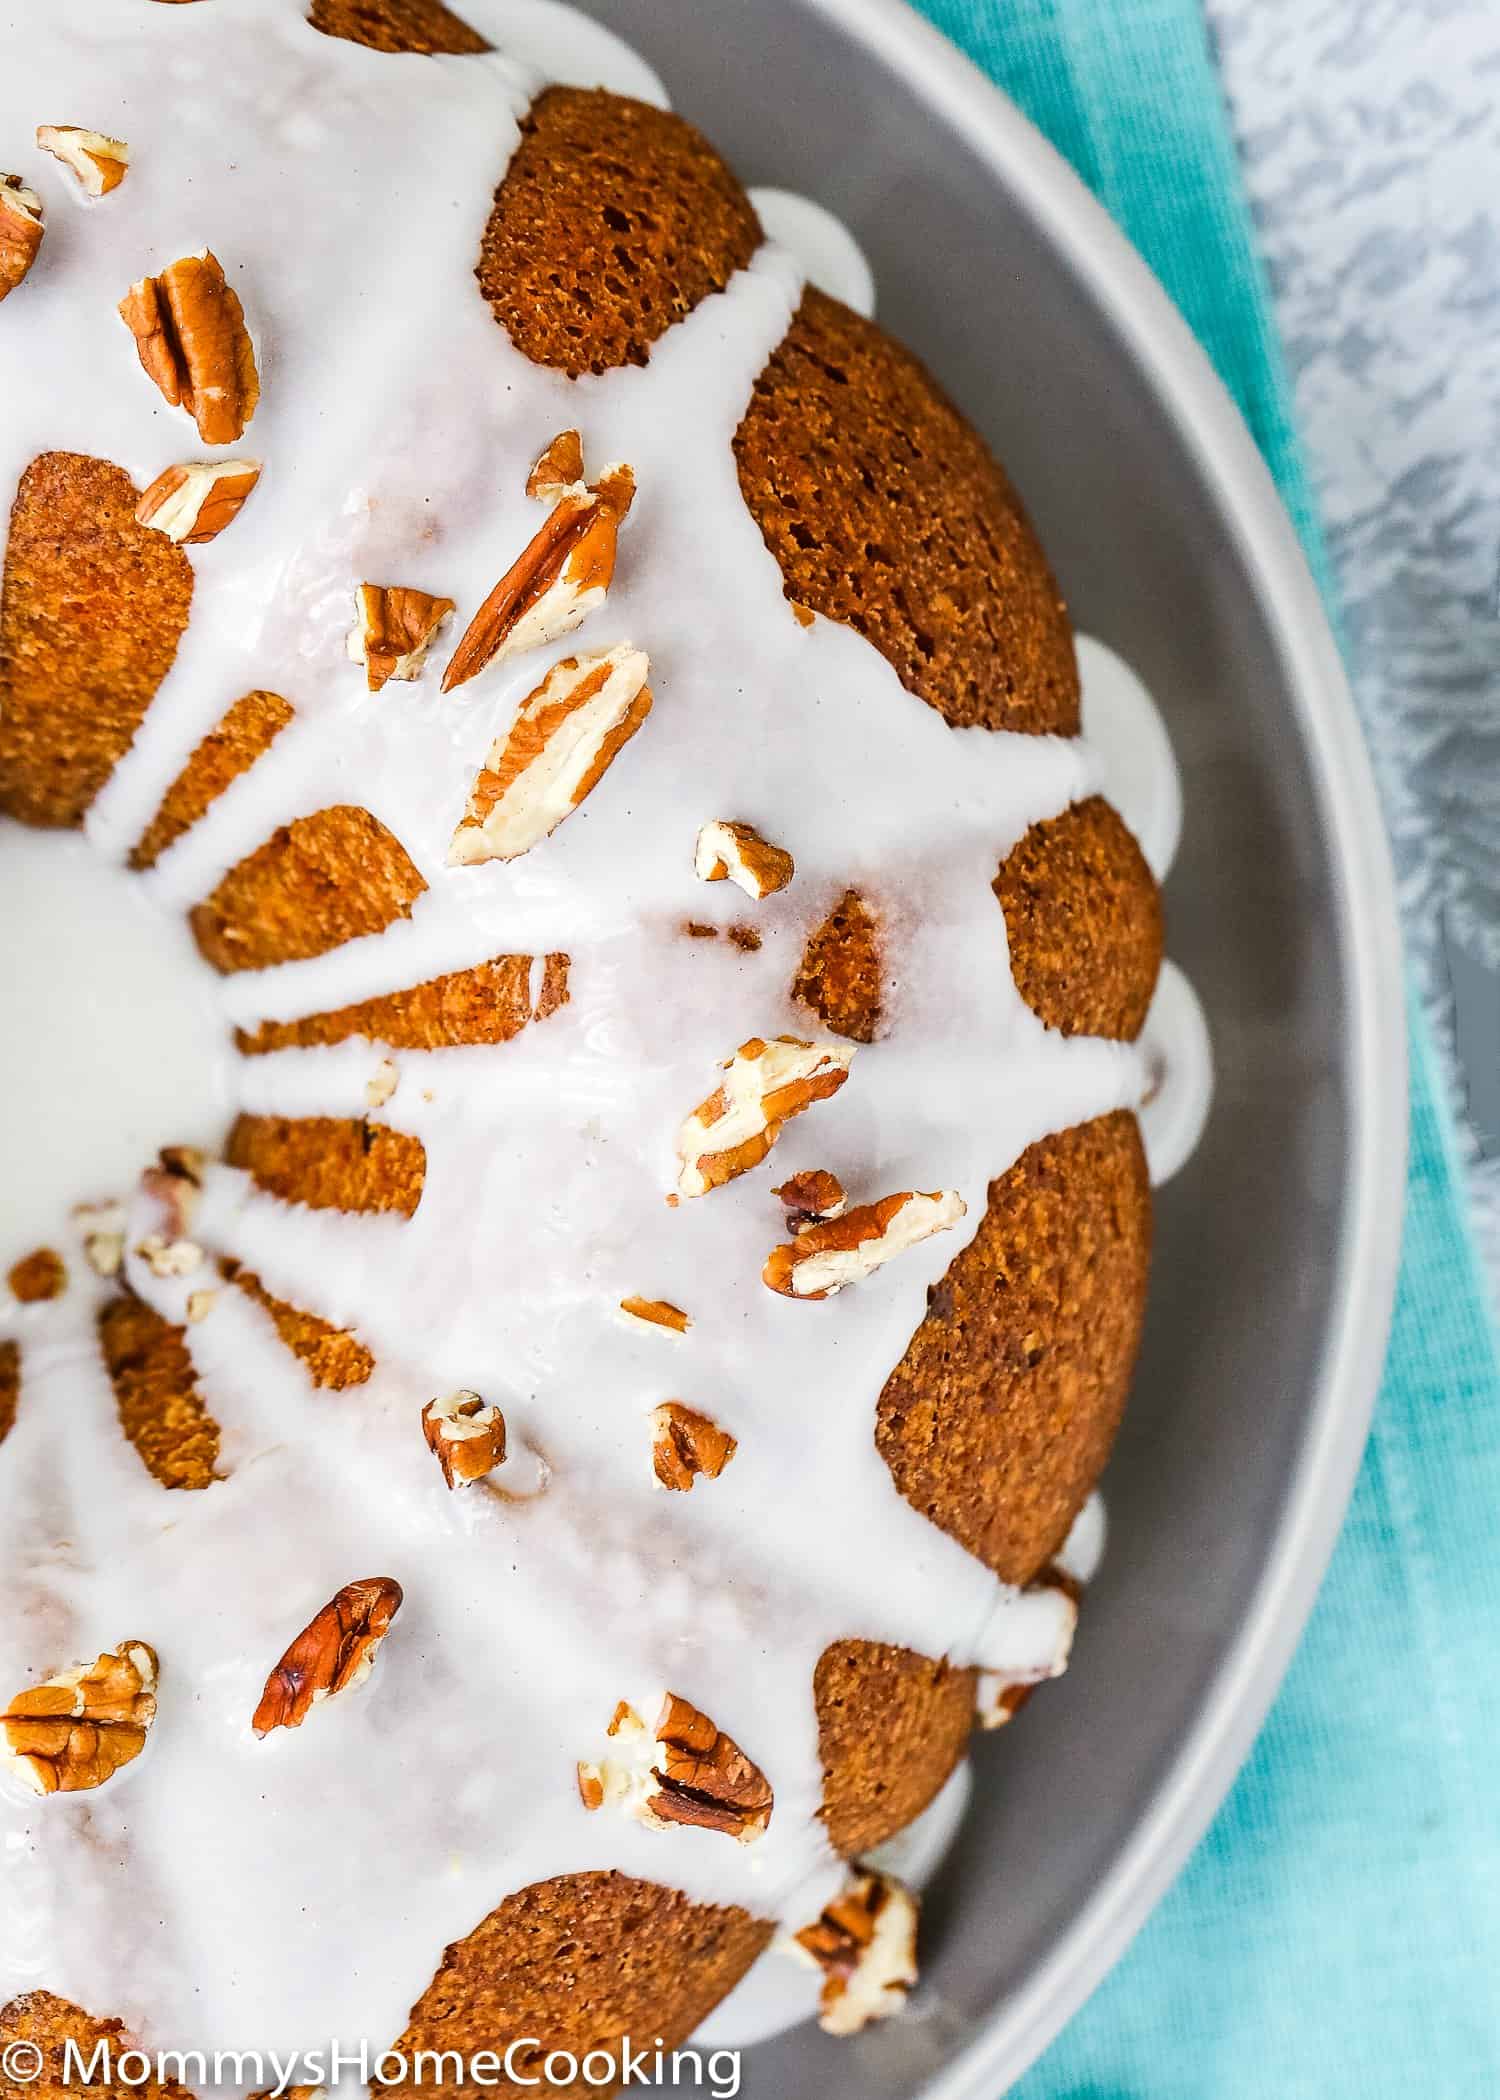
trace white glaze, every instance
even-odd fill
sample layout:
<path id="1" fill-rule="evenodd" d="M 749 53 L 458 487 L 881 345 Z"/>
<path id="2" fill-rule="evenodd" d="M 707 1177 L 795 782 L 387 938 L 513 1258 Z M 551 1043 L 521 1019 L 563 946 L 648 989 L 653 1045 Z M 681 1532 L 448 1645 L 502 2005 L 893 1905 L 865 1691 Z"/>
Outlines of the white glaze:
<path id="1" fill-rule="evenodd" d="M 227 1289 L 187 1341 L 223 1440 L 219 1483 L 169 1496 L 124 1444 L 91 1339 L 92 1279 L 28 1332 L 21 1413 L 0 1458 L 7 1614 L 0 1621 L 0 1686 L 10 1689 L 131 1635 L 161 1652 L 160 1714 L 144 1757 L 95 1795 L 0 1802 L 0 1842 L 17 1862 L 0 1916 L 0 1998 L 40 1981 L 170 2047 L 263 2048 L 396 2034 L 443 1947 L 514 1888 L 566 1871 L 611 1866 L 801 1923 L 839 1876 L 821 1832 L 812 1667 L 828 1642 L 855 1634 L 990 1663 L 1048 1646 L 1047 1624 L 900 1499 L 871 1441 L 871 1403 L 984 1205 L 985 1182 L 1039 1136 L 1140 1098 L 1141 1057 L 1125 1045 L 1050 1036 L 1016 997 L 990 878 L 1020 833 L 1098 783 L 1086 744 L 949 730 L 856 635 L 820 620 L 804 630 L 739 496 L 729 442 L 756 376 L 796 307 L 800 272 L 773 246 L 657 346 L 649 367 L 572 385 L 515 353 L 473 287 L 481 228 L 537 78 L 500 58 L 394 59 L 315 35 L 296 0 L 225 0 L 181 10 L 122 0 L 48 0 L 27 10 L 27 64 L 0 72 L 0 160 L 37 179 L 49 214 L 41 261 L 0 317 L 0 490 L 48 445 L 116 459 L 139 483 L 202 448 L 142 375 L 114 305 L 134 276 L 211 244 L 242 297 L 259 354 L 264 400 L 238 452 L 265 462 L 260 488 L 223 538 L 196 551 L 193 623 L 147 722 L 87 822 L 102 857 L 123 857 L 197 738 L 252 685 L 282 691 L 299 720 L 144 882 L 162 906 L 188 905 L 281 821 L 347 799 L 395 830 L 430 884 L 408 923 L 322 959 L 225 981 L 220 1006 L 236 1022 L 323 1010 L 506 951 L 571 953 L 571 1004 L 503 1049 L 394 1054 L 399 1087 L 378 1114 L 426 1144 L 426 1192 L 413 1221 L 292 1211 L 215 1168 L 195 1234 L 252 1262 L 271 1288 L 363 1334 L 381 1367 L 357 1394 L 316 1394 L 257 1309 Z M 857 1054 L 848 1086 L 787 1130 L 776 1166 L 832 1166 L 858 1201 L 904 1187 L 959 1189 L 968 1221 L 826 1305 L 775 1298 L 758 1275 L 781 1226 L 767 1171 L 671 1209 L 672 1134 L 744 1036 L 808 1027 L 785 995 L 805 934 L 851 881 L 884 913 L 891 976 L 887 1035 Z M 434 676 L 371 697 L 343 652 L 355 584 L 398 581 L 454 596 L 463 621 L 537 525 L 525 473 L 556 429 L 578 423 L 591 461 L 630 460 L 641 488 L 608 604 L 577 636 L 442 699 Z M 516 864 L 450 870 L 446 846 L 488 741 L 556 655 L 630 639 L 651 653 L 657 708 L 585 807 Z M 754 1845 L 583 1813 L 572 1777 L 621 1696 L 648 1711 L 665 1686 L 692 1698 L 765 1767 L 777 1794 L 770 1832 Z M 267 1669 L 337 1587 L 367 1574 L 396 1575 L 407 1599 L 366 1688 L 261 1742 L 248 1726 Z M 449 1496 L 418 1426 L 423 1402 L 461 1384 L 504 1406 L 524 1507 L 483 1486 Z M 243 1063 L 235 1077 L 245 1107 L 360 1114 L 381 1048 L 350 1044 Z M 791 888 L 757 908 L 693 880 L 694 833 L 711 816 L 746 818 L 797 856 Z M 652 1485 L 646 1414 L 674 1394 L 710 1412 L 740 1439 L 726 1474 L 676 1498 Z M 26 143 L 36 120 L 63 117 L 125 136 L 133 159 L 124 187 L 90 207 Z M 632 1290 L 674 1299 L 695 1321 L 683 1344 L 622 1333 L 613 1309 Z M 679 937 L 684 917 L 727 923 L 754 913 L 761 953 Z M 173 1319 L 201 1279 L 158 1280 L 133 1260 L 132 1285 Z M 481 30 L 514 10 L 469 0 Z"/>
<path id="2" fill-rule="evenodd" d="M 1158 882 L 1164 882 L 1175 857 L 1183 820 L 1181 780 L 1166 727 L 1156 703 L 1136 673 L 1115 652 L 1091 636 L 1079 636 L 1077 641 L 1083 732 L 1097 751 L 1104 790 L 1133 831 Z"/>
<path id="3" fill-rule="evenodd" d="M 869 318 L 875 312 L 875 284 L 868 258 L 845 224 L 825 207 L 810 198 L 779 188 L 758 186 L 749 193 L 766 236 L 792 253 L 806 278 L 822 290 Z"/>
<path id="4" fill-rule="evenodd" d="M 1180 1171 L 1195 1151 L 1205 1127 L 1212 1100 L 1214 1081 L 1212 1044 L 1202 1006 L 1186 975 L 1169 959 L 1164 961 L 1140 1040 L 1147 1064 L 1148 1092 L 1138 1114 L 1153 1185 L 1160 1186 Z"/>

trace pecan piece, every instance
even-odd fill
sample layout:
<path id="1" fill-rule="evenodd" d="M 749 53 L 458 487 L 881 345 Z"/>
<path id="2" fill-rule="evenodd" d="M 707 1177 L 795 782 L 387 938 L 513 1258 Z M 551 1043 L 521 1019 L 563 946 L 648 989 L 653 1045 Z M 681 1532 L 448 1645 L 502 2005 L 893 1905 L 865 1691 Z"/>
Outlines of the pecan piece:
<path id="1" fill-rule="evenodd" d="M 837 1177 L 827 1170 L 811 1169 L 796 1174 L 771 1191 L 786 1206 L 786 1222 L 789 1230 L 799 1233 L 811 1225 L 832 1220 L 843 1215 L 847 1206 L 846 1192 Z"/>
<path id="2" fill-rule="evenodd" d="M 314 1707 L 360 1684 L 370 1673 L 376 1653 L 402 1603 L 402 1587 L 389 1577 L 364 1578 L 344 1586 L 293 1641 L 268 1677 L 252 1720 L 253 1732 L 262 1737 L 278 1727 L 299 1727 Z"/>
<path id="3" fill-rule="evenodd" d="M 718 1477 L 736 1453 L 737 1440 L 704 1415 L 673 1399 L 653 1409 L 653 1470 L 660 1486 L 675 1492 L 689 1492 L 700 1473 L 711 1480 Z"/>
<path id="4" fill-rule="evenodd" d="M 823 1973 L 819 2022 L 825 2033 L 847 2036 L 900 2010 L 917 1977 L 916 1950 L 918 1899 L 904 1884 L 882 1872 L 860 1869 L 813 1923 L 793 1936 L 800 1954 Z"/>
<path id="5" fill-rule="evenodd" d="M 428 1402 L 422 1412 L 422 1425 L 428 1447 L 437 1457 L 449 1490 L 484 1477 L 505 1461 L 506 1453 L 506 1424 L 499 1408 L 484 1401 L 479 1393 L 463 1389 Z"/>
<path id="6" fill-rule="evenodd" d="M 476 777 L 464 817 L 450 844 L 449 863 L 462 865 L 517 858 L 548 836 L 589 794 L 648 715 L 653 700 L 646 682 L 649 661 L 644 653 L 622 644 L 604 655 L 562 659 L 521 703 L 508 733 L 492 743 L 485 766 Z"/>
<path id="7" fill-rule="evenodd" d="M 742 823 L 716 820 L 702 826 L 697 835 L 694 864 L 696 877 L 709 883 L 729 879 L 753 899 L 760 900 L 785 887 L 792 880 L 796 867 L 791 854 L 765 840 L 753 827 Z"/>
<path id="8" fill-rule="evenodd" d="M 896 1255 L 958 1222 L 966 1213 L 966 1204 L 953 1190 L 928 1193 L 904 1191 L 856 1208 L 841 1216 L 804 1228 L 792 1243 L 774 1248 L 763 1270 L 763 1281 L 778 1294 L 819 1301 L 866 1277 Z"/>
<path id="9" fill-rule="evenodd" d="M 389 679 L 414 682 L 421 674 L 429 647 L 439 629 L 453 611 L 455 601 L 410 587 L 363 584 L 356 589 L 356 623 L 348 635 L 348 654 L 353 661 L 366 665 L 368 690 L 379 691 Z"/>
<path id="10" fill-rule="evenodd" d="M 487 597 L 465 631 L 445 671 L 441 687 L 446 693 L 468 682 L 495 661 L 548 644 L 573 630 L 604 601 L 614 573 L 619 530 L 632 504 L 635 488 L 633 472 L 626 466 L 611 466 L 593 486 L 582 482 L 581 447 L 578 456 L 579 474 L 559 483 L 554 475 L 573 464 L 572 432 L 565 432 L 545 451 L 528 480 L 528 493 L 553 499 L 550 516 Z"/>
<path id="11" fill-rule="evenodd" d="M 568 429 L 556 434 L 534 464 L 526 484 L 526 492 L 529 497 L 553 504 L 583 480 L 584 464 L 581 435 L 577 429 Z"/>
<path id="12" fill-rule="evenodd" d="M 655 1331 L 680 1337 L 686 1334 L 692 1323 L 688 1315 L 670 1302 L 632 1295 L 620 1300 L 619 1310 L 632 1325 L 645 1326 Z"/>
<path id="13" fill-rule="evenodd" d="M 85 1258 L 93 1272 L 103 1278 L 112 1278 L 118 1275 L 123 1265 L 126 1233 L 126 1213 L 123 1205 L 116 1203 L 78 1205 L 72 1213 L 72 1220 L 82 1240 Z"/>
<path id="14" fill-rule="evenodd" d="M 0 176 L 0 301 L 18 287 L 30 270 L 40 249 L 44 231 L 43 209 L 40 197 L 19 176 L 4 174 Z"/>
<path id="15" fill-rule="evenodd" d="M 616 1804 L 653 1828 L 679 1823 L 723 1832 L 747 1843 L 762 1835 L 770 1820 L 775 1798 L 763 1772 L 706 1715 L 678 1695 L 667 1692 L 652 1733 L 633 1707 L 621 1701 L 607 1730 L 622 1754 L 597 1763 L 579 1762 L 576 1775 L 580 1798 L 589 1810 Z"/>
<path id="16" fill-rule="evenodd" d="M 156 1712 L 157 1654 L 141 1641 L 127 1641 L 94 1662 L 57 1675 L 16 1695 L 0 1719 L 6 1762 L 31 1789 L 40 1795 L 96 1789 L 139 1755 Z"/>
<path id="17" fill-rule="evenodd" d="M 1065 1674 L 1077 1624 L 1082 1585 L 1054 1563 L 1023 1591 L 1005 1591 L 981 1640 L 981 1665 L 976 1674 L 975 1710 L 978 1724 L 988 1731 L 1006 1725 L 1025 1703 L 1037 1685 Z"/>
<path id="18" fill-rule="evenodd" d="M 679 1190 L 685 1196 L 701 1196 L 759 1164 L 771 1150 L 787 1120 L 838 1091 L 846 1079 L 854 1053 L 852 1046 L 808 1042 L 788 1035 L 769 1040 L 749 1038 L 722 1067 L 727 1077 L 683 1122 L 678 1134 Z"/>
<path id="19" fill-rule="evenodd" d="M 129 163 L 129 148 L 125 142 L 86 128 L 69 125 L 39 125 L 35 134 L 37 146 L 55 157 L 71 170 L 85 194 L 96 199 L 114 190 L 124 179 Z"/>
<path id="20" fill-rule="evenodd" d="M 135 341 L 142 366 L 171 406 L 181 405 L 192 415 L 205 444 L 220 445 L 238 441 L 252 417 L 259 397 L 259 382 L 253 348 L 239 301 L 211 250 L 200 255 L 178 258 L 157 275 L 144 277 L 132 286 L 118 309 Z"/>
<path id="21" fill-rule="evenodd" d="M 213 540 L 236 518 L 261 475 L 257 461 L 228 460 L 215 463 L 197 462 L 172 465 L 157 476 L 140 498 L 135 513 L 137 522 L 159 531 L 176 544 L 201 544 Z"/>

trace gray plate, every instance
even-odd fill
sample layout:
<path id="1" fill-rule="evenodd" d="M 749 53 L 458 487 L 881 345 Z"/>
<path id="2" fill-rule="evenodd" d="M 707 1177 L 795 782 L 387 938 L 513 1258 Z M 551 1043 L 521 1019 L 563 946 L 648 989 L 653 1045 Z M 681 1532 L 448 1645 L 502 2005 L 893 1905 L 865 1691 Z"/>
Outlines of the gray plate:
<path id="1" fill-rule="evenodd" d="M 921 353 L 991 440 L 1023 491 L 1081 625 L 1135 664 L 1162 703 L 1186 777 L 1186 832 L 1168 892 L 1168 945 L 1206 1002 L 1219 1066 L 1215 1112 L 1196 1160 L 1160 1197 L 1158 1251 L 1147 1339 L 1131 1411 L 1108 1477 L 1112 1543 L 1066 1679 L 978 1752 L 975 1799 L 962 1846 L 928 1900 L 923 2014 L 841 2046 L 807 2030 L 759 2048 L 746 2063 L 749 2092 L 843 2098 L 995 2096 L 1042 2048 L 1119 1954 L 1221 1800 L 1269 1703 L 1311 1603 L 1351 1488 L 1379 1375 L 1397 1261 L 1406 1136 L 1403 1007 L 1391 871 L 1363 745 L 1316 592 L 1257 452 L 1202 355 L 1153 279 L 1062 162 L 975 69 L 894 0 L 584 0 L 642 51 L 747 181 L 803 189 L 845 217 L 873 260 L 883 320 Z"/>

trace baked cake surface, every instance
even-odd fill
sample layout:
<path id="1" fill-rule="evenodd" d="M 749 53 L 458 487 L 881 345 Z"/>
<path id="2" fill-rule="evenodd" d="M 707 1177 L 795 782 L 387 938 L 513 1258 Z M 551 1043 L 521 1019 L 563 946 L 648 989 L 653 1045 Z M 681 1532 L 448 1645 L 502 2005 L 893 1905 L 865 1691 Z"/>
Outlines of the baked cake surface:
<path id="1" fill-rule="evenodd" d="M 879 1900 L 846 1867 L 931 1802 L 962 1755 L 976 1704 L 994 1722 L 1065 1661 L 1077 1586 L 1051 1570 L 1109 1452 L 1139 1337 L 1150 1238 L 1138 1037 L 1162 952 L 1157 890 L 1082 741 L 1068 616 L 1017 498 L 986 448 L 909 353 L 803 278 L 709 143 L 669 111 L 596 88 L 549 85 L 432 0 L 52 0 L 48 1 L 0 83 L 0 152 L 41 198 L 42 241 L 0 309 L 0 488 L 13 492 L 0 613 L 0 812 L 29 827 L 83 826 L 100 853 L 187 923 L 220 989 L 237 1112 L 217 1158 L 165 1154 L 116 1220 L 89 1219 L 0 1352 L 4 1829 L 25 1858 L 0 1959 L 0 2030 L 43 2040 L 115 2019 L 156 2047 L 289 2049 L 330 2033 L 465 2050 L 539 2032 L 580 2054 L 645 2030 L 680 2041 L 782 1928 L 808 1930 L 835 2026 L 859 1997 L 837 1903 Z M 130 1751 L 99 1785 L 93 1724 L 39 1741 L 24 1690 L 119 1650 L 100 1739 Z M 60 118 L 104 131 L 102 194 L 32 138 Z"/>

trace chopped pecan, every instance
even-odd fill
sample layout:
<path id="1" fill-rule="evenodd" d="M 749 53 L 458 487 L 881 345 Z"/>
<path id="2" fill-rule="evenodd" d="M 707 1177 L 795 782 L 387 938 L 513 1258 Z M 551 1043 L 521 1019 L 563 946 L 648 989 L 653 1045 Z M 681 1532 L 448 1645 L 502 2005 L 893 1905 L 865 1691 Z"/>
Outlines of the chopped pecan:
<path id="1" fill-rule="evenodd" d="M 526 493 L 530 497 L 553 504 L 583 479 L 584 465 L 581 435 L 577 429 L 565 429 L 553 438 L 534 464 L 526 484 Z"/>
<path id="2" fill-rule="evenodd" d="M 252 1722 L 255 1733 L 262 1737 L 278 1727 L 299 1727 L 315 1706 L 362 1683 L 372 1668 L 375 1656 L 402 1602 L 402 1587 L 389 1577 L 359 1579 L 343 1587 L 292 1642 L 267 1679 Z"/>
<path id="3" fill-rule="evenodd" d="M 217 1300 L 217 1292 L 211 1288 L 204 1288 L 188 1293 L 185 1304 L 185 1311 L 188 1322 L 194 1324 L 200 1323 L 207 1318 Z"/>
<path id="4" fill-rule="evenodd" d="M 792 1243 L 774 1248 L 763 1270 L 763 1281 L 779 1294 L 819 1301 L 866 1277 L 896 1255 L 956 1223 L 967 1213 L 963 1200 L 953 1191 L 927 1193 L 904 1191 L 859 1207 L 833 1219 L 806 1227 Z"/>
<path id="5" fill-rule="evenodd" d="M 620 1311 L 632 1324 L 645 1326 L 659 1332 L 679 1336 L 685 1335 L 692 1323 L 688 1315 L 670 1302 L 632 1295 L 620 1300 Z"/>
<path id="6" fill-rule="evenodd" d="M 250 421 L 259 398 L 259 382 L 253 348 L 239 301 L 211 250 L 200 255 L 179 258 L 158 274 L 133 284 L 118 311 L 134 337 L 142 366 L 171 406 L 181 405 L 193 416 L 205 444 L 220 445 L 238 441 Z"/>
<path id="7" fill-rule="evenodd" d="M 1082 1585 L 1053 1563 L 1036 1582 L 1020 1592 L 1006 1590 L 981 1641 L 981 1666 L 976 1673 L 976 1717 L 980 1726 L 990 1731 L 1009 1722 L 1038 1685 L 1065 1673 L 1077 1624 Z M 984 1666 L 992 1659 L 996 1667 Z"/>
<path id="8" fill-rule="evenodd" d="M 690 1491 L 698 1475 L 716 1479 L 734 1456 L 738 1441 L 709 1418 L 673 1399 L 658 1406 L 653 1412 L 653 1471 L 661 1487 L 678 1492 Z"/>
<path id="9" fill-rule="evenodd" d="M 41 198 L 18 176 L 0 173 L 0 301 L 19 286 L 34 263 L 43 238 L 44 222 Z"/>
<path id="10" fill-rule="evenodd" d="M 593 486 L 576 476 L 561 484 L 550 479 L 554 467 L 547 464 L 571 433 L 563 433 L 539 460 L 528 483 L 528 493 L 555 496 L 549 517 L 477 611 L 447 666 L 441 686 L 446 693 L 468 682 L 496 660 L 550 643 L 576 628 L 605 598 L 614 573 L 619 530 L 634 500 L 634 475 L 627 466 L 611 466 Z M 561 465 L 572 465 L 571 450 L 564 446 Z"/>
<path id="11" fill-rule="evenodd" d="M 812 1225 L 836 1219 L 844 1214 L 847 1205 L 846 1192 L 836 1176 L 827 1170 L 811 1169 L 796 1174 L 771 1191 L 786 1207 L 787 1229 L 799 1234 Z"/>
<path id="12" fill-rule="evenodd" d="M 399 1071 L 395 1061 L 389 1058 L 383 1058 L 378 1063 L 370 1079 L 365 1084 L 365 1098 L 368 1105 L 373 1108 L 384 1106 L 393 1096 L 399 1083 Z"/>
<path id="13" fill-rule="evenodd" d="M 653 1734 L 633 1707 L 621 1701 L 607 1730 L 623 1755 L 577 1766 L 579 1795 L 588 1809 L 617 1805 L 653 1827 L 682 1824 L 724 1832 L 745 1843 L 762 1835 L 770 1820 L 775 1799 L 764 1773 L 708 1717 L 680 1696 L 667 1692 Z"/>
<path id="14" fill-rule="evenodd" d="M 437 1458 L 449 1490 L 485 1477 L 504 1461 L 506 1454 L 506 1424 L 499 1408 L 484 1401 L 478 1393 L 463 1389 L 429 1402 L 422 1411 L 422 1427 L 429 1448 Z"/>
<path id="15" fill-rule="evenodd" d="M 409 587 L 362 584 L 356 589 L 356 623 L 349 633 L 347 645 L 349 658 L 366 666 L 368 690 L 380 691 L 388 680 L 414 681 L 421 675 L 429 645 L 454 608 L 454 600 Z"/>
<path id="16" fill-rule="evenodd" d="M 88 129 L 69 125 L 41 125 L 36 128 L 36 145 L 59 160 L 70 169 L 87 195 L 96 198 L 108 194 L 123 182 L 129 163 L 129 148 L 125 142 Z"/>
<path id="17" fill-rule="evenodd" d="M 645 653 L 623 644 L 604 655 L 561 660 L 522 702 L 507 734 L 492 743 L 485 766 L 477 775 L 463 821 L 455 832 L 449 851 L 450 864 L 461 865 L 516 858 L 548 836 L 588 795 L 648 715 L 653 700 L 646 682 L 649 666 Z"/>
<path id="18" fill-rule="evenodd" d="M 9 1271 L 7 1281 L 11 1293 L 21 1303 L 36 1303 L 50 1301 L 63 1295 L 67 1286 L 67 1269 L 61 1256 L 51 1247 L 40 1247 L 16 1262 Z"/>
<path id="19" fill-rule="evenodd" d="M 73 1222 L 81 1237 L 86 1260 L 97 1275 L 106 1278 L 117 1277 L 123 1264 L 126 1233 L 126 1213 L 123 1205 L 116 1203 L 79 1205 L 72 1213 Z"/>
<path id="20" fill-rule="evenodd" d="M 725 1081 L 684 1120 L 678 1135 L 679 1191 L 689 1197 L 703 1195 L 757 1165 L 770 1152 L 787 1120 L 838 1091 L 847 1077 L 854 1048 L 779 1035 L 770 1041 L 751 1037 L 724 1063 Z"/>
<path id="21" fill-rule="evenodd" d="M 701 881 L 714 882 L 728 879 L 757 901 L 785 887 L 792 879 L 796 868 L 791 854 L 765 840 L 751 825 L 718 819 L 699 828 L 695 850 L 695 873 Z"/>
<path id="22" fill-rule="evenodd" d="M 203 1262 L 205 1250 L 196 1242 L 188 1238 L 170 1239 L 159 1233 L 146 1235 L 137 1245 L 134 1251 L 156 1277 L 163 1278 L 182 1278 L 194 1273 Z"/>
<path id="23" fill-rule="evenodd" d="M 200 462 L 172 465 L 159 474 L 142 495 L 134 512 L 137 522 L 159 531 L 176 544 L 200 544 L 213 540 L 236 518 L 259 478 L 260 464 L 246 460 L 229 460 L 215 463 Z"/>
<path id="24" fill-rule="evenodd" d="M 818 2024 L 829 2034 L 847 2036 L 900 2010 L 917 1977 L 916 1948 L 918 1901 L 914 1894 L 893 1876 L 860 1868 L 814 1922 L 794 1935 L 794 1945 L 824 1975 Z"/>
<path id="25" fill-rule="evenodd" d="M 100 1654 L 95 1663 L 64 1672 L 16 1695 L 0 1719 L 7 1764 L 38 1794 L 88 1790 L 101 1785 L 140 1754 L 156 1711 L 157 1655 L 145 1642 L 125 1641 L 113 1652 Z"/>

